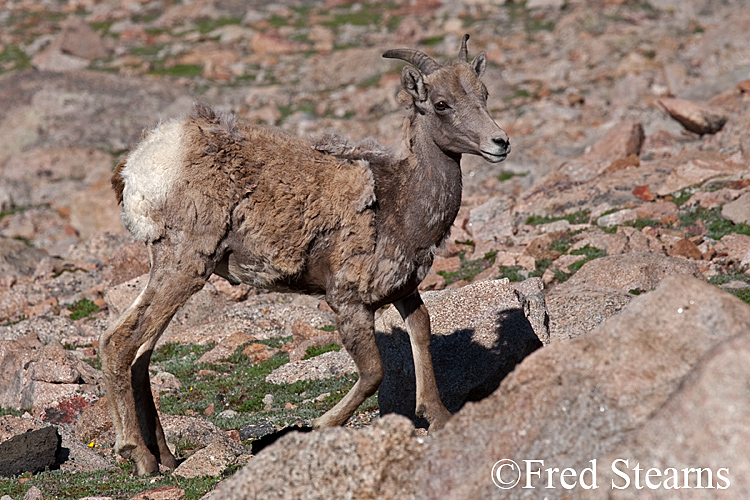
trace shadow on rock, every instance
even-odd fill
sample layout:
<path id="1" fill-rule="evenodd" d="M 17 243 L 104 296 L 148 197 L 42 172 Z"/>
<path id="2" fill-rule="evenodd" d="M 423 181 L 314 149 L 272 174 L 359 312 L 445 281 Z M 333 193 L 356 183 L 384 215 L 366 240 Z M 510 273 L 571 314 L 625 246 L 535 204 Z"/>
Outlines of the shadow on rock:
<path id="1" fill-rule="evenodd" d="M 498 300 L 484 304 L 485 312 L 479 311 L 476 317 L 467 321 L 476 323 L 475 327 L 462 328 L 460 324 L 452 332 L 443 326 L 442 331 L 434 331 L 431 342 L 431 351 L 436 379 L 441 398 L 447 409 L 453 413 L 458 412 L 468 401 L 478 401 L 488 396 L 497 389 L 504 377 L 528 355 L 543 345 L 519 302 L 513 304 L 514 296 L 509 294 L 506 300 Z M 426 420 L 415 415 L 416 399 L 415 371 L 408 333 L 401 327 L 391 327 L 389 331 L 376 333 L 376 340 L 384 365 L 385 372 L 378 396 L 381 415 L 396 413 L 409 417 L 417 427 L 429 427 Z M 442 309 L 436 306 L 433 322 L 438 325 L 446 324 L 439 317 Z M 459 323 L 467 322 L 464 315 L 458 314 Z M 456 301 L 456 296 L 449 296 L 447 300 Z"/>

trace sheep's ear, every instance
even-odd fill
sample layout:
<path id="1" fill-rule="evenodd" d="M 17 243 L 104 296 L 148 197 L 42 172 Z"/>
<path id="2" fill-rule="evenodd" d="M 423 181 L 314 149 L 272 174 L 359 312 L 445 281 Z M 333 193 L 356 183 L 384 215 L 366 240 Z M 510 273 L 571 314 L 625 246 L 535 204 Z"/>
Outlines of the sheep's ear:
<path id="1" fill-rule="evenodd" d="M 411 96 L 417 106 L 427 100 L 427 92 L 424 83 L 422 74 L 416 69 L 410 66 L 405 66 L 402 71 L 401 80 L 403 89 Z"/>
<path id="2" fill-rule="evenodd" d="M 477 55 L 471 63 L 478 77 L 481 78 L 485 70 L 486 66 L 486 53 L 487 52 L 483 51 Z"/>

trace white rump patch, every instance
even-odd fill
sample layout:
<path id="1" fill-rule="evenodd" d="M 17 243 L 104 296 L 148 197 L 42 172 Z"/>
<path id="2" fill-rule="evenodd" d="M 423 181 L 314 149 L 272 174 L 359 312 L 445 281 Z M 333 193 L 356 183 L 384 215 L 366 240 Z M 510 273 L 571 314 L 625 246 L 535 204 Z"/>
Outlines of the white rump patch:
<path id="1" fill-rule="evenodd" d="M 131 152 L 121 173 L 124 181 L 122 220 L 123 224 L 137 239 L 148 242 L 156 240 L 163 234 L 164 225 L 160 211 L 173 186 L 181 174 L 184 157 L 184 121 L 172 120 L 165 123 L 161 123 L 147 135 L 137 147 Z"/>

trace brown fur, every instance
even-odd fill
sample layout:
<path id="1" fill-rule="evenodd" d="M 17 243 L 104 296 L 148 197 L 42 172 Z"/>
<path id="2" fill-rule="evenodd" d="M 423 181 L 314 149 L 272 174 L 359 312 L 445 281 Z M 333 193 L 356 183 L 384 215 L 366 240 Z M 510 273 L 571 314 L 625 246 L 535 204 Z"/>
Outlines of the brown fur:
<path id="1" fill-rule="evenodd" d="M 113 175 L 111 179 L 111 184 L 116 196 L 117 202 L 119 204 L 121 204 L 123 200 L 123 192 L 125 184 L 121 174 L 126 162 L 125 158 L 118 163 L 116 167 Z"/>
<path id="2" fill-rule="evenodd" d="M 317 427 L 343 424 L 363 401 L 377 390 L 384 372 L 374 338 L 374 312 L 384 304 L 394 303 L 403 317 L 411 340 L 417 376 L 417 414 L 426 417 L 434 430 L 443 426 L 450 416 L 438 397 L 429 349 L 429 317 L 416 288 L 429 269 L 435 250 L 447 236 L 461 202 L 460 158 L 463 153 L 481 154 L 491 161 L 502 161 L 509 150 L 506 134 L 490 118 L 486 108 L 486 90 L 480 81 L 485 56 L 440 66 L 423 54 L 412 61 L 418 68 L 406 67 L 402 75 L 403 94 L 410 99 L 405 137 L 410 154 L 399 160 L 372 139 L 355 143 L 331 133 L 310 142 L 275 129 L 237 122 L 232 115 L 218 114 L 200 103 L 189 118 L 155 129 L 117 168 L 111 182 L 119 201 L 123 201 L 123 220 L 129 229 L 147 242 L 151 259 L 150 279 L 142 295 L 99 339 L 106 388 L 117 435 L 116 451 L 133 459 L 138 473 L 154 473 L 159 462 L 171 467 L 176 463 L 167 446 L 149 388 L 148 365 L 153 347 L 177 309 L 215 273 L 234 283 L 245 282 L 260 287 L 324 295 L 336 314 L 341 341 L 358 366 L 359 380 L 342 401 L 313 423 Z"/>

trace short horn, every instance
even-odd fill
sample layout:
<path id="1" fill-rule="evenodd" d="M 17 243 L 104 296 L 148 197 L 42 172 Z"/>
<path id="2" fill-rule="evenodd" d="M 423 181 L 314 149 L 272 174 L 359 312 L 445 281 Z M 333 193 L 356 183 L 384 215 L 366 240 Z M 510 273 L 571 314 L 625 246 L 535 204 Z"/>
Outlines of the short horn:
<path id="1" fill-rule="evenodd" d="M 469 40 L 470 36 L 469 34 L 465 34 L 462 39 L 462 42 L 460 50 L 458 55 L 458 59 L 465 62 L 468 62 L 468 56 L 467 41 Z"/>
<path id="2" fill-rule="evenodd" d="M 392 49 L 383 53 L 382 57 L 387 58 L 401 59 L 416 67 L 423 75 L 428 75 L 434 72 L 440 68 L 439 64 L 429 56 L 417 50 L 411 49 Z"/>

